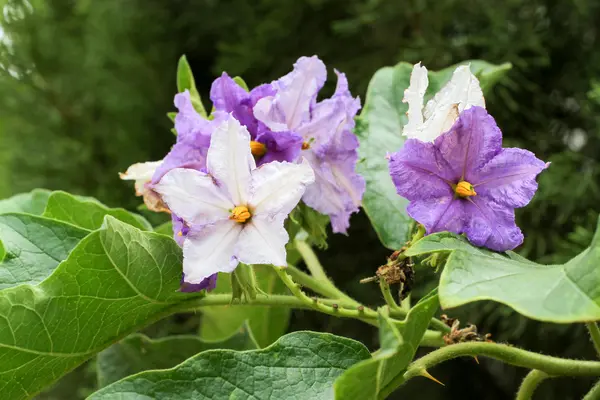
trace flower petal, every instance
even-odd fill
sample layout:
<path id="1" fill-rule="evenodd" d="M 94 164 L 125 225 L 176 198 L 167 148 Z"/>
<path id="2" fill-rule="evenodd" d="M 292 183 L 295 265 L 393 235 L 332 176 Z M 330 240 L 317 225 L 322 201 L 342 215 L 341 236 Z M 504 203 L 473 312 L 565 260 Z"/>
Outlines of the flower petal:
<path id="1" fill-rule="evenodd" d="M 250 189 L 251 197 L 249 203 L 253 210 L 253 218 L 260 215 L 273 217 L 278 215 L 284 218 L 289 214 L 298 203 L 305 191 L 306 187 L 314 182 L 314 172 L 307 161 L 303 160 L 302 164 L 295 164 L 284 162 L 274 162 L 263 165 L 252 172 Z"/>
<path id="2" fill-rule="evenodd" d="M 450 185 L 454 183 L 452 169 L 432 143 L 427 143 L 414 139 L 408 139 L 401 150 L 389 156 L 389 165 L 390 173 L 398 194 L 411 201 L 415 200 L 444 197 L 454 195 Z"/>
<path id="3" fill-rule="evenodd" d="M 426 233 L 430 234 L 435 232 L 448 231 L 459 234 L 463 232 L 465 216 L 464 209 L 463 200 L 459 199 L 454 199 L 451 195 L 446 197 L 432 198 L 412 201 L 407 208 L 408 214 L 414 219 L 426 227 Z"/>
<path id="4" fill-rule="evenodd" d="M 268 127 L 274 131 L 294 130 L 310 119 L 310 108 L 316 101 L 317 94 L 325 82 L 327 73 L 324 63 L 316 56 L 302 57 L 294 64 L 294 70 L 288 74 L 272 84 L 277 91 L 276 95 L 259 100 L 254 107 L 254 115 Z"/>
<path id="5" fill-rule="evenodd" d="M 183 246 L 183 271 L 185 275 L 185 281 L 192 284 L 199 284 L 205 279 L 218 272 L 232 272 L 238 264 L 238 260 L 234 257 L 236 244 L 242 230 L 242 225 L 227 219 L 213 224 L 209 224 L 198 228 L 194 227 L 185 239 Z"/>
<path id="6" fill-rule="evenodd" d="M 508 148 L 503 150 L 490 161 L 482 167 L 478 174 L 478 179 L 471 182 L 474 186 L 478 194 L 486 196 L 501 204 L 514 208 L 523 207 L 529 203 L 536 191 L 538 186 L 535 177 L 549 165 L 540 160 L 531 152 L 526 150 L 514 148 Z"/>
<path id="7" fill-rule="evenodd" d="M 523 235 L 518 227 L 516 226 L 514 213 L 513 209 L 497 203 L 490 199 L 480 195 L 469 198 L 464 204 L 465 212 L 468 216 L 465 226 L 465 233 L 470 242 L 478 246 L 484 246 L 493 250 L 501 252 L 514 249 L 523 242 Z"/>
<path id="8" fill-rule="evenodd" d="M 178 108 L 178 112 L 175 118 L 175 126 L 178 136 L 177 141 L 189 139 L 194 140 L 193 137 L 199 134 L 206 134 L 210 132 L 212 122 L 202 117 L 193 107 L 189 91 L 185 90 L 184 92 L 176 95 L 174 101 L 175 106 Z"/>
<path id="9" fill-rule="evenodd" d="M 239 122 L 230 116 L 227 120 L 218 126 L 211 136 L 211 142 L 207 157 L 207 167 L 208 171 L 217 182 L 218 186 L 223 186 L 226 191 L 230 194 L 232 200 L 235 205 L 244 205 L 248 200 L 248 189 L 250 184 L 251 170 L 255 169 L 256 165 L 250 149 L 250 136 L 246 128 L 241 126 Z"/>
<path id="10" fill-rule="evenodd" d="M 145 186 L 151 179 L 155 171 L 163 162 L 162 160 L 160 161 L 137 163 L 132 165 L 123 173 L 119 174 L 121 180 L 134 180 L 135 182 L 136 195 L 141 196 L 148 190 Z"/>
<path id="11" fill-rule="evenodd" d="M 202 291 L 200 290 L 205 290 L 210 291 L 215 289 L 217 282 L 218 274 L 214 274 L 204 279 L 200 283 L 194 284 L 187 282 L 185 274 L 182 274 L 182 278 L 180 290 L 182 292 L 188 293 Z"/>
<path id="12" fill-rule="evenodd" d="M 170 151 L 165 157 L 161 165 L 156 170 L 152 178 L 151 182 L 155 184 L 160 181 L 165 174 L 175 168 L 187 168 L 201 171 L 206 169 L 206 159 L 208 148 L 208 143 L 202 142 L 197 146 L 187 142 L 188 141 L 182 141 L 175 144 Z M 207 141 L 209 141 L 211 137 L 207 137 Z"/>
<path id="13" fill-rule="evenodd" d="M 408 123 L 404 126 L 403 131 L 404 136 L 411 138 L 419 138 L 420 134 L 420 129 L 423 124 L 423 102 L 425 93 L 428 86 L 428 80 L 427 69 L 419 62 L 413 66 L 409 86 L 404 92 L 403 102 L 408 104 L 408 112 L 407 110 Z M 422 139 L 420 140 L 427 141 Z"/>
<path id="14" fill-rule="evenodd" d="M 261 165 L 269 163 L 273 161 L 283 161 L 294 162 L 300 154 L 302 145 L 302 137 L 295 133 L 290 131 L 275 132 L 266 129 L 257 135 L 256 140 L 266 146 L 267 151 L 265 155 L 258 160 L 258 164 Z"/>
<path id="15" fill-rule="evenodd" d="M 170 171 L 155 185 L 155 189 L 162 197 L 173 213 L 180 217 L 189 224 L 205 224 L 220 220 L 228 219 L 234 204 L 214 182 L 211 176 L 195 170 L 178 168 Z"/>
<path id="16" fill-rule="evenodd" d="M 227 73 L 223 72 L 222 76 L 216 79 L 211 86 L 210 96 L 216 111 L 229 113 L 243 125 L 252 133 L 256 132 L 258 122 L 253 115 L 252 106 L 250 95 L 247 91 L 236 83 Z"/>
<path id="17" fill-rule="evenodd" d="M 465 180 L 471 182 L 477 179 L 476 171 L 489 161 L 501 151 L 502 135 L 492 116 L 488 114 L 486 110 L 480 107 L 472 107 L 460 114 L 459 118 L 449 131 L 438 137 L 435 141 L 435 145 L 439 150 L 444 158 L 451 167 L 453 172 L 452 181 Z"/>
<path id="18" fill-rule="evenodd" d="M 284 227 L 283 223 L 284 219 L 279 216 L 274 218 L 262 215 L 255 215 L 249 222 L 245 224 L 239 238 L 235 251 L 236 258 L 241 262 L 247 264 L 271 264 L 277 266 L 287 266 L 285 246 L 289 240 L 288 234 Z"/>

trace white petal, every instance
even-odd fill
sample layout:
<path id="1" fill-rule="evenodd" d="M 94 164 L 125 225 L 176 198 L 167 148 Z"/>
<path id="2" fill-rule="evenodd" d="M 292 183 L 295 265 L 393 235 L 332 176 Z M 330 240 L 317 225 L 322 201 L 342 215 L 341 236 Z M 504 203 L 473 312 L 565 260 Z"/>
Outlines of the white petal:
<path id="1" fill-rule="evenodd" d="M 230 195 L 235 205 L 244 205 L 248 199 L 248 190 L 250 183 L 251 170 L 256 168 L 255 161 L 250 150 L 250 136 L 246 128 L 232 117 L 230 117 L 220 125 L 212 134 L 210 145 L 207 156 L 207 167 L 210 174 L 216 179 L 219 186 L 223 186 Z"/>
<path id="2" fill-rule="evenodd" d="M 187 282 L 195 284 L 200 282 L 211 275 L 218 272 L 230 272 L 234 270 L 238 263 L 234 256 L 236 244 L 242 230 L 242 225 L 230 220 L 225 220 L 217 223 L 203 226 L 200 230 L 191 232 L 186 238 L 183 245 L 183 270 Z"/>
<path id="3" fill-rule="evenodd" d="M 216 185 L 211 176 L 195 170 L 189 169 L 177 168 L 168 172 L 155 186 L 155 190 L 161 195 L 163 200 L 168 206 L 170 210 L 187 222 L 193 224 L 204 224 L 229 218 L 230 212 L 234 205 L 221 188 Z"/>
<path id="4" fill-rule="evenodd" d="M 274 216 L 279 213 L 287 216 L 298 203 L 305 191 L 307 185 L 313 184 L 315 178 L 314 173 L 307 160 L 304 158 L 301 164 L 294 164 L 286 162 L 273 162 L 265 164 L 252 172 L 251 184 L 250 188 L 251 196 L 249 204 L 255 215 L 263 215 Z"/>
<path id="5" fill-rule="evenodd" d="M 246 264 L 271 264 L 277 266 L 287 266 L 285 246 L 289 239 L 283 223 L 284 219 L 279 217 L 271 219 L 264 216 L 253 216 L 251 220 L 245 224 L 241 233 L 236 247 L 235 254 L 238 260 Z"/>
<path id="6" fill-rule="evenodd" d="M 411 74 L 409 87 L 405 90 L 404 95 L 403 102 L 408 103 L 408 110 L 407 112 L 408 122 L 403 129 L 403 134 L 412 138 L 423 123 L 423 102 L 425 93 L 428 86 L 428 80 L 427 69 L 419 63 L 414 65 L 413 70 Z"/>
<path id="7" fill-rule="evenodd" d="M 289 130 L 287 123 L 285 121 L 285 116 L 279 107 L 274 106 L 275 98 L 274 96 L 268 96 L 259 100 L 253 108 L 253 113 L 256 118 L 263 123 L 270 129 L 275 132 L 280 132 Z"/>
<path id="8" fill-rule="evenodd" d="M 125 173 L 119 173 L 120 179 L 125 180 L 135 180 L 134 186 L 135 184 L 136 195 L 141 196 L 147 193 L 148 190 L 145 186 L 145 184 L 150 182 L 153 176 L 156 169 L 161 165 L 163 161 L 159 161 L 138 163 L 132 165 L 127 169 Z"/>

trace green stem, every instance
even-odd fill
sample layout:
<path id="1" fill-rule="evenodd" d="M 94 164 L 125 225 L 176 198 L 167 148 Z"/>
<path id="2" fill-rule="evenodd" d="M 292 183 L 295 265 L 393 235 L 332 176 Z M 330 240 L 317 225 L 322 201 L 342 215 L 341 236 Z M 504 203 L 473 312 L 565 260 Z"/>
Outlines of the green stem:
<path id="1" fill-rule="evenodd" d="M 540 384 L 546 379 L 551 376 L 539 370 L 532 370 L 527 374 L 519 388 L 516 398 L 516 400 L 531 400 L 535 391 Z"/>
<path id="2" fill-rule="evenodd" d="M 392 311 L 398 312 L 399 311 L 407 311 L 400 307 L 395 300 L 391 292 L 390 287 L 386 280 L 380 277 L 379 280 L 380 289 L 389 308 L 391 312 Z"/>
<path id="3" fill-rule="evenodd" d="M 405 381 L 420 375 L 429 368 L 451 359 L 464 356 L 486 356 L 503 361 L 508 364 L 542 371 L 549 375 L 556 376 L 600 376 L 600 362 L 563 359 L 539 354 L 502 344 L 482 342 L 468 342 L 442 347 L 413 362 L 404 374 L 398 376 L 382 390 L 383 397 L 387 396 Z"/>
<path id="4" fill-rule="evenodd" d="M 600 358 L 600 330 L 596 322 L 587 322 L 586 325 L 595 348 L 598 355 Z"/>
<path id="5" fill-rule="evenodd" d="M 592 388 L 584 397 L 583 400 L 599 400 L 600 398 L 600 381 L 598 381 Z"/>
<path id="6" fill-rule="evenodd" d="M 300 240 L 294 240 L 294 244 L 296 248 L 302 257 L 308 269 L 313 277 L 318 280 L 324 282 L 330 282 L 318 258 L 312 249 L 311 246 L 304 241 Z"/>
<path id="7" fill-rule="evenodd" d="M 318 280 L 298 269 L 292 265 L 288 265 L 286 271 L 291 275 L 295 282 L 323 296 L 334 299 L 341 299 L 358 307 L 360 304 L 350 297 L 332 285 Z"/>

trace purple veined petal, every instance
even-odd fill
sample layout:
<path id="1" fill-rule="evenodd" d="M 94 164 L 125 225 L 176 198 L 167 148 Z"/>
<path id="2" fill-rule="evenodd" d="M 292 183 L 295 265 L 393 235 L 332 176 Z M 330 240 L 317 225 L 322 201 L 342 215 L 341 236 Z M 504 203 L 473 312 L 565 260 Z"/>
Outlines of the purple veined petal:
<path id="1" fill-rule="evenodd" d="M 452 169 L 432 143 L 427 143 L 414 139 L 408 139 L 401 150 L 389 156 L 389 165 L 390 173 L 398 194 L 411 201 L 416 200 L 453 196 L 453 191 L 451 186 L 454 182 Z"/>
<path id="2" fill-rule="evenodd" d="M 365 181 L 355 170 L 357 158 L 356 151 L 352 152 L 330 153 L 322 157 L 310 149 L 302 154 L 309 162 L 315 173 L 315 183 L 307 188 L 303 200 L 307 205 L 323 214 L 330 216 L 334 233 L 346 233 L 349 223 L 349 218 L 351 214 L 359 210 L 365 189 Z"/>
<path id="3" fill-rule="evenodd" d="M 180 289 L 181 292 L 189 293 L 196 292 L 203 290 L 211 291 L 215 289 L 217 282 L 218 274 L 214 274 L 206 278 L 199 283 L 198 284 L 194 284 L 186 282 L 185 274 L 182 274 L 182 277 Z"/>
<path id="4" fill-rule="evenodd" d="M 212 177 L 195 170 L 178 168 L 170 171 L 154 186 L 155 191 L 159 193 L 162 199 L 168 206 L 171 211 L 188 223 L 201 225 L 229 219 L 230 211 L 235 205 L 224 190 L 215 184 Z"/>
<path id="5" fill-rule="evenodd" d="M 517 226 L 515 222 L 514 210 L 512 208 L 499 204 L 488 198 L 479 195 L 471 197 L 466 201 L 463 201 L 465 212 L 468 216 L 465 222 L 465 233 L 470 242 L 478 246 L 484 246 L 490 249 L 500 252 L 514 249 L 523 242 L 523 235 L 521 231 Z"/>
<path id="6" fill-rule="evenodd" d="M 501 151 L 502 139 L 502 134 L 491 115 L 483 108 L 475 106 L 463 111 L 451 129 L 437 138 L 434 143 L 444 158 L 451 167 L 453 172 L 452 180 L 456 182 L 462 179 L 470 182 L 475 177 L 474 172 L 479 169 Z"/>
<path id="7" fill-rule="evenodd" d="M 192 226 L 191 230 L 185 240 L 183 246 L 183 271 L 185 275 L 185 281 L 192 284 L 199 284 L 205 279 L 218 272 L 231 272 L 238 266 L 238 261 L 235 256 L 235 247 L 241 233 L 243 225 L 228 219 L 211 224 L 200 226 Z"/>
<path id="8" fill-rule="evenodd" d="M 253 108 L 259 100 L 265 97 L 275 96 L 276 90 L 272 84 L 262 84 L 252 89 L 249 94 L 250 104 Z"/>
<path id="9" fill-rule="evenodd" d="M 151 180 L 151 184 L 154 185 L 159 182 L 166 173 L 176 168 L 186 168 L 201 171 L 206 169 L 206 158 L 208 150 L 208 145 L 195 146 L 186 142 L 180 142 L 175 144 L 154 173 Z"/>
<path id="10" fill-rule="evenodd" d="M 182 218 L 178 216 L 175 213 L 171 213 L 171 218 L 173 230 L 173 238 L 181 248 L 185 239 L 190 230 L 188 226 Z"/>
<path id="11" fill-rule="evenodd" d="M 292 162 L 296 160 L 300 154 L 303 140 L 301 136 L 291 131 L 273 132 L 267 129 L 264 129 L 257 135 L 255 140 L 265 145 L 267 150 L 266 154 L 257 160 L 257 164 L 261 165 L 275 161 L 285 161 Z"/>
<path id="12" fill-rule="evenodd" d="M 287 266 L 285 246 L 289 240 L 288 234 L 284 227 L 284 217 L 276 216 L 273 218 L 263 215 L 257 215 L 244 225 L 235 248 L 235 256 L 241 262 L 247 264 L 271 264 L 277 266 Z"/>
<path id="13" fill-rule="evenodd" d="M 477 172 L 477 178 L 471 182 L 478 194 L 492 199 L 496 202 L 512 208 L 524 207 L 531 201 L 537 189 L 536 176 L 549 165 L 539 159 L 531 151 L 515 148 L 508 148 L 503 150 Z"/>
<path id="14" fill-rule="evenodd" d="M 444 231 L 453 232 L 459 234 L 463 232 L 465 221 L 468 217 L 465 215 L 464 204 L 465 201 L 461 199 L 455 199 L 452 195 L 443 197 L 422 199 L 412 201 L 407 208 L 407 213 L 414 219 L 425 227 L 427 234 Z"/>
<path id="15" fill-rule="evenodd" d="M 276 162 L 265 164 L 258 168 L 252 171 L 249 206 L 254 210 L 253 216 L 263 216 L 269 218 L 273 218 L 277 217 L 283 220 L 296 206 L 305 192 L 306 187 L 312 184 L 315 180 L 315 176 L 313 170 L 307 161 L 303 160 L 301 164 L 296 164 L 285 162 Z"/>
<path id="16" fill-rule="evenodd" d="M 195 137 L 200 134 L 210 136 L 212 122 L 202 117 L 194 108 L 192 104 L 190 95 L 188 89 L 182 93 L 180 93 L 175 96 L 174 103 L 178 110 L 178 112 L 175 118 L 175 128 L 177 132 L 177 140 L 190 140 L 195 141 Z"/>
<path id="17" fill-rule="evenodd" d="M 347 120 L 347 114 L 345 108 L 345 102 L 341 99 L 326 99 L 316 104 L 313 109 L 310 121 L 304 124 L 297 129 L 298 134 L 302 136 L 304 142 L 310 145 L 313 149 L 328 145 L 331 142 L 335 141 L 335 137 L 346 128 Z"/>
<path id="18" fill-rule="evenodd" d="M 216 111 L 229 113 L 251 132 L 256 132 L 258 122 L 254 116 L 252 108 L 254 104 L 250 93 L 236 83 L 233 79 L 223 72 L 222 76 L 216 79 L 211 86 L 210 97 L 213 102 Z M 260 91 L 255 91 L 255 97 L 260 94 Z M 259 100 L 255 99 L 254 103 Z"/>
<path id="19" fill-rule="evenodd" d="M 294 130 L 309 121 L 311 108 L 316 102 L 317 94 L 322 87 L 326 79 L 327 73 L 324 63 L 315 56 L 310 57 L 301 57 L 294 65 L 293 71 L 271 84 L 277 90 L 274 96 L 264 98 L 258 101 L 254 108 L 254 114 L 257 119 L 262 122 L 273 131 Z"/>
<path id="20" fill-rule="evenodd" d="M 251 170 L 256 169 L 256 164 L 250 149 L 250 136 L 247 129 L 236 120 L 230 116 L 228 120 L 222 123 L 212 134 L 210 147 L 207 156 L 207 169 L 211 176 L 216 180 L 218 185 L 224 188 L 229 194 L 232 200 L 235 205 L 244 205 L 248 200 L 249 196 L 248 192 L 250 184 L 251 174 Z"/>

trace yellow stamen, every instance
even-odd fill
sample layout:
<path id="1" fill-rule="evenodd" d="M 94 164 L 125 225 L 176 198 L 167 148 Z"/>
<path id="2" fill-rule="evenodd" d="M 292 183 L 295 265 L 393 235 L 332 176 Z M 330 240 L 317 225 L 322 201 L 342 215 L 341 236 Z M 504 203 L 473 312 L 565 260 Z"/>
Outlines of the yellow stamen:
<path id="1" fill-rule="evenodd" d="M 231 212 L 230 219 L 231 219 L 239 223 L 244 223 L 249 219 L 250 219 L 252 215 L 246 206 L 236 206 Z"/>
<path id="2" fill-rule="evenodd" d="M 267 151 L 266 146 L 262 143 L 255 141 L 250 141 L 250 147 L 252 155 L 256 157 L 261 157 L 265 155 Z"/>
<path id="3" fill-rule="evenodd" d="M 469 182 L 465 181 L 461 181 L 456 185 L 455 192 L 456 194 L 461 197 L 468 197 L 477 195 L 473 187 Z"/>
<path id="4" fill-rule="evenodd" d="M 183 236 L 182 230 L 181 232 L 180 230 L 177 234 L 177 236 L 181 237 L 182 236 Z"/>
<path id="5" fill-rule="evenodd" d="M 306 150 L 310 148 L 310 143 L 308 142 L 303 142 L 302 145 L 302 150 Z"/>

